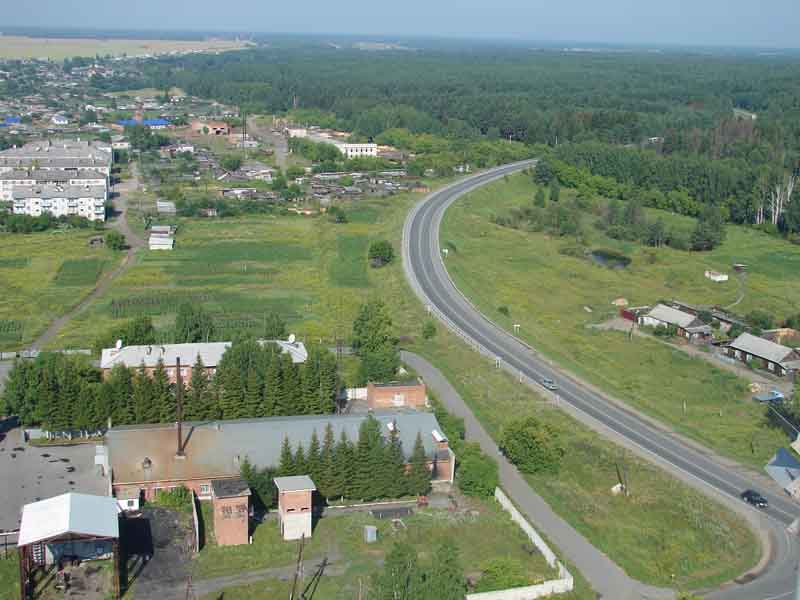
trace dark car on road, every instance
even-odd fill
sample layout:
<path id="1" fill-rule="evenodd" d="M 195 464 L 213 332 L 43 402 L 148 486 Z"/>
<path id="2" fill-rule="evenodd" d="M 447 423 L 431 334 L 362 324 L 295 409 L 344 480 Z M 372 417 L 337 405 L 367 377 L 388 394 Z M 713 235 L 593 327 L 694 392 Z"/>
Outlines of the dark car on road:
<path id="1" fill-rule="evenodd" d="M 741 498 L 746 502 L 751 505 L 760 508 L 766 508 L 768 504 L 767 500 L 759 493 L 753 490 L 746 490 L 741 494 Z"/>
<path id="2" fill-rule="evenodd" d="M 552 379 L 548 378 L 544 378 L 541 380 L 541 384 L 547 389 L 553 391 L 557 391 L 558 387 L 554 381 Z"/>

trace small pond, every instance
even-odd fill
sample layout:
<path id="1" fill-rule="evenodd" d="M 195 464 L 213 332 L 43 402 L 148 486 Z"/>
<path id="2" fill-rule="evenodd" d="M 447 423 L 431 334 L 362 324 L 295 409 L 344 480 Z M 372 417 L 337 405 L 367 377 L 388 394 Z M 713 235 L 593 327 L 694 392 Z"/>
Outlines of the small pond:
<path id="1" fill-rule="evenodd" d="M 631 259 L 623 254 L 610 250 L 597 249 L 589 253 L 588 257 L 597 264 L 612 269 L 622 269 L 627 267 L 631 263 Z"/>

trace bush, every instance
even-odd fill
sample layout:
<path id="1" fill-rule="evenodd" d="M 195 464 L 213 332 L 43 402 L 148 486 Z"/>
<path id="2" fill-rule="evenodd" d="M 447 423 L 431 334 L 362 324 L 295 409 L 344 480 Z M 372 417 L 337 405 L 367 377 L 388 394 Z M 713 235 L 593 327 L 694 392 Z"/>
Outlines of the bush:
<path id="1" fill-rule="evenodd" d="M 482 452 L 478 442 L 465 442 L 459 445 L 458 454 L 458 467 L 456 473 L 456 482 L 464 495 L 484 497 L 492 496 L 499 483 L 498 466 L 495 460 Z"/>
<path id="2" fill-rule="evenodd" d="M 524 473 L 556 473 L 559 469 L 561 460 L 565 452 L 560 442 L 558 431 L 531 416 L 521 420 L 516 420 L 507 425 L 502 432 L 500 443 L 500 447 L 504 454 Z"/>
<path id="3" fill-rule="evenodd" d="M 507 317 L 510 316 L 510 311 L 508 307 L 504 305 L 498 307 L 498 312 Z"/>
<path id="4" fill-rule="evenodd" d="M 435 337 L 436 333 L 436 327 L 435 323 L 432 319 L 428 319 L 423 323 L 422 330 L 422 336 L 425 340 L 429 340 Z"/>
<path id="5" fill-rule="evenodd" d="M 376 267 L 384 266 L 392 261 L 394 257 L 394 249 L 389 241 L 385 240 L 379 240 L 371 243 L 369 248 L 368 255 L 372 265 Z"/>
<path id="6" fill-rule="evenodd" d="M 772 329 L 774 326 L 774 321 L 772 316 L 767 312 L 759 310 L 752 310 L 747 316 L 748 323 L 757 329 L 764 330 Z"/>
<path id="7" fill-rule="evenodd" d="M 178 511 L 191 512 L 192 508 L 192 493 L 185 486 L 180 486 L 169 490 L 163 490 L 159 491 L 153 503 L 162 507 Z"/>
<path id="8" fill-rule="evenodd" d="M 528 578 L 525 566 L 518 560 L 510 557 L 498 557 L 487 560 L 481 567 L 483 573 L 475 588 L 474 592 L 487 592 L 527 586 L 531 583 Z"/>
<path id="9" fill-rule="evenodd" d="M 111 230 L 107 233 L 105 237 L 105 241 L 106 245 L 109 249 L 117 251 L 124 250 L 126 246 L 126 241 L 124 236 L 119 232 Z"/>

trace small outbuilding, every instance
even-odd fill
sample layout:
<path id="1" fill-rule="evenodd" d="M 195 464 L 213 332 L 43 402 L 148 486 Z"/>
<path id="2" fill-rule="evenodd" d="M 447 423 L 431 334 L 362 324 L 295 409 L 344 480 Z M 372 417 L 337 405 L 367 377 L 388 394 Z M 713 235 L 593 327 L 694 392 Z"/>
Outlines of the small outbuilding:
<path id="1" fill-rule="evenodd" d="M 317 488 L 309 476 L 299 476 L 277 477 L 274 482 L 278 491 L 278 515 L 280 524 L 281 534 L 284 540 L 288 541 L 311 537 L 312 531 L 312 508 L 313 494 Z"/>
<path id="2" fill-rule="evenodd" d="M 251 491 L 246 481 L 241 478 L 232 478 L 230 479 L 219 479 L 211 481 L 214 521 L 214 531 L 217 544 L 221 546 L 248 544 L 249 539 L 249 499 Z"/>
<path id="3" fill-rule="evenodd" d="M 27 597 L 27 585 L 34 568 L 56 564 L 65 559 L 82 561 L 115 557 L 115 589 L 118 593 L 119 519 L 120 511 L 116 498 L 76 493 L 67 493 L 55 497 L 25 505 L 22 512 L 18 543 L 22 592 L 22 597 Z"/>

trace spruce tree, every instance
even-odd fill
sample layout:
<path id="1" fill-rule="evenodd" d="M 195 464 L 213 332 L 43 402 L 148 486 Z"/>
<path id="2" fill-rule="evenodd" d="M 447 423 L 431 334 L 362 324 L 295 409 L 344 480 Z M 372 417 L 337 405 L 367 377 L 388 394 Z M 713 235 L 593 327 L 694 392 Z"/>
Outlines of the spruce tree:
<path id="1" fill-rule="evenodd" d="M 282 387 L 282 378 L 280 360 L 277 354 L 272 353 L 269 357 L 266 369 L 265 381 L 263 399 L 261 411 L 261 416 L 272 416 L 278 414 L 278 403 Z"/>
<path id="2" fill-rule="evenodd" d="M 279 476 L 283 477 L 296 475 L 295 460 L 288 437 L 286 436 L 283 441 L 281 451 L 278 472 Z"/>
<path id="3" fill-rule="evenodd" d="M 410 462 L 410 469 L 408 475 L 408 489 L 410 494 L 419 496 L 427 494 L 430 488 L 430 472 L 427 466 L 427 459 L 421 435 L 418 431 Z"/>
<path id="4" fill-rule="evenodd" d="M 300 371 L 298 365 L 294 364 L 289 355 L 287 354 L 283 362 L 283 385 L 285 390 L 287 411 L 287 415 L 294 415 L 307 414 L 303 393 Z"/>
<path id="5" fill-rule="evenodd" d="M 302 382 L 302 389 L 304 409 L 307 414 L 319 414 L 316 405 L 318 395 L 319 381 L 319 361 L 317 360 L 318 350 L 316 346 L 312 346 L 309 350 L 307 359 L 303 365 L 301 378 Z"/>
<path id="6" fill-rule="evenodd" d="M 297 447 L 296 452 L 294 458 L 294 467 L 296 475 L 308 475 L 308 464 L 303 445 L 302 443 L 299 443 Z"/>
<path id="7" fill-rule="evenodd" d="M 218 371 L 219 380 L 218 382 L 220 394 L 220 406 L 221 418 L 226 419 L 234 419 L 240 417 L 243 400 L 244 390 L 240 376 L 240 372 L 236 369 L 231 369 L 220 373 Z"/>
<path id="8" fill-rule="evenodd" d="M 346 433 L 343 429 L 335 449 L 333 474 L 331 486 L 331 497 L 343 497 L 354 498 L 354 448 L 348 438 Z"/>
<path id="9" fill-rule="evenodd" d="M 136 372 L 133 379 L 133 401 L 135 417 L 137 423 L 157 423 L 159 420 L 159 414 L 154 402 L 154 386 L 152 380 L 147 373 L 143 363 Z"/>
<path id="10" fill-rule="evenodd" d="M 321 357 L 319 369 L 319 377 L 318 402 L 316 406 L 316 414 L 329 414 L 334 412 L 336 397 L 338 390 L 338 377 L 336 360 L 333 354 L 325 350 Z"/>
<path id="11" fill-rule="evenodd" d="M 245 418 L 250 418 L 259 417 L 261 410 L 261 402 L 263 394 L 262 390 L 262 386 L 255 368 L 251 367 L 248 372 L 247 377 L 244 396 L 244 402 L 241 416 Z"/>
<path id="12" fill-rule="evenodd" d="M 357 498 L 366 500 L 376 498 L 382 494 L 382 479 L 380 475 L 384 464 L 384 441 L 381 431 L 381 424 L 370 414 L 361 424 L 359 431 L 359 436 L 356 448 L 353 490 Z"/>
<path id="13" fill-rule="evenodd" d="M 293 398 L 293 393 L 292 389 L 293 381 L 293 377 L 291 372 L 294 367 L 291 359 L 288 354 L 279 356 L 278 363 L 280 367 L 281 381 L 275 401 L 275 415 L 291 415 L 293 410 L 292 404 Z"/>
<path id="14" fill-rule="evenodd" d="M 184 397 L 184 415 L 187 420 L 200 420 L 208 418 L 206 405 L 208 401 L 208 392 L 209 382 L 205 367 L 199 354 L 192 369 L 188 392 Z"/>
<path id="15" fill-rule="evenodd" d="M 421 600 L 424 589 L 416 551 L 413 546 L 405 542 L 397 542 L 386 556 L 383 568 L 373 579 L 373 588 L 375 592 L 374 600 Z"/>
<path id="16" fill-rule="evenodd" d="M 135 418 L 135 411 L 131 409 L 133 393 L 133 383 L 130 369 L 119 363 L 112 369 L 108 379 L 105 383 L 108 389 L 109 407 L 111 412 L 112 422 L 115 425 L 131 424 Z"/>
<path id="17" fill-rule="evenodd" d="M 174 422 L 176 419 L 176 404 L 163 361 L 160 358 L 153 373 L 153 391 L 154 405 L 158 411 L 158 421 L 164 423 Z"/>
<path id="18" fill-rule="evenodd" d="M 321 469 L 321 450 L 318 435 L 316 429 L 314 429 L 312 435 L 306 460 L 307 471 L 309 476 L 316 482 L 318 481 Z"/>
<path id="19" fill-rule="evenodd" d="M 390 435 L 390 439 L 385 449 L 386 456 L 383 472 L 383 487 L 384 491 L 383 495 L 392 498 L 398 498 L 406 494 L 407 490 L 405 468 L 405 461 L 403 453 L 402 444 L 395 424 L 395 426 Z"/>
<path id="20" fill-rule="evenodd" d="M 331 491 L 335 476 L 334 466 L 335 452 L 335 442 L 333 430 L 331 423 L 328 423 L 325 428 L 324 438 L 320 454 L 319 469 L 319 473 L 315 481 L 322 497 L 327 499 L 334 496 Z"/>

